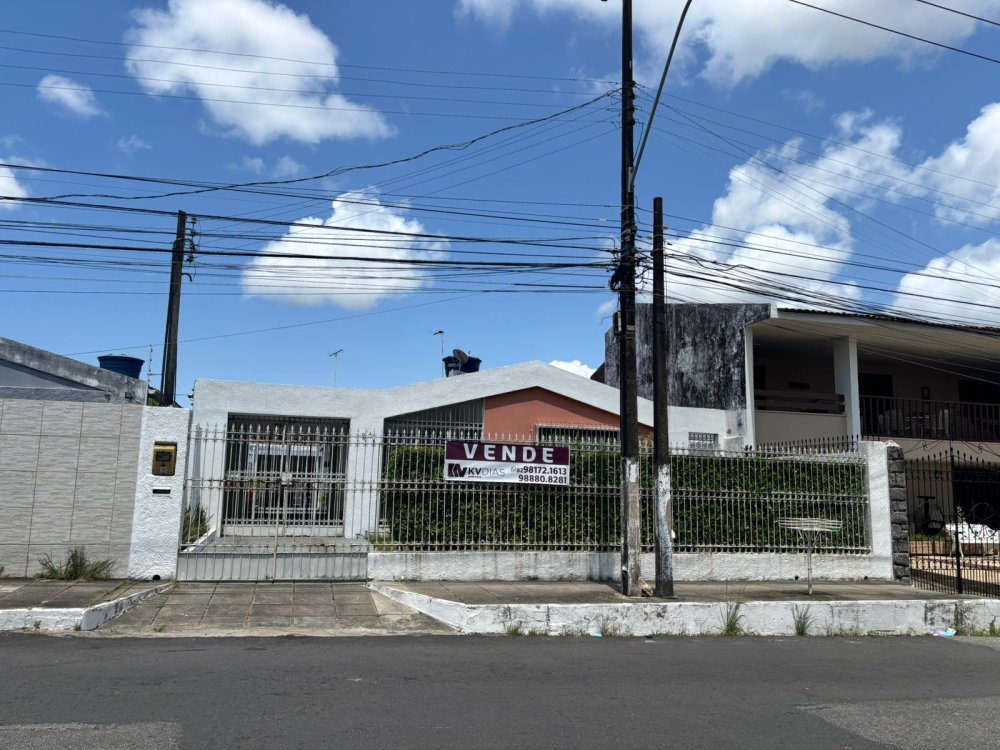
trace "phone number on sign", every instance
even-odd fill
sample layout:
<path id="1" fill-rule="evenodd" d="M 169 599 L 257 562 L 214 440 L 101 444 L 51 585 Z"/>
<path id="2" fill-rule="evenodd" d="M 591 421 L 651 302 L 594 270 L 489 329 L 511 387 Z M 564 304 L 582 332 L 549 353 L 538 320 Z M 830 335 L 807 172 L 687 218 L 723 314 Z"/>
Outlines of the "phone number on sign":
<path id="1" fill-rule="evenodd" d="M 531 465 L 527 466 L 519 467 L 517 474 L 518 481 L 522 483 L 565 484 L 569 484 L 568 468 L 561 466 L 542 466 Z"/>

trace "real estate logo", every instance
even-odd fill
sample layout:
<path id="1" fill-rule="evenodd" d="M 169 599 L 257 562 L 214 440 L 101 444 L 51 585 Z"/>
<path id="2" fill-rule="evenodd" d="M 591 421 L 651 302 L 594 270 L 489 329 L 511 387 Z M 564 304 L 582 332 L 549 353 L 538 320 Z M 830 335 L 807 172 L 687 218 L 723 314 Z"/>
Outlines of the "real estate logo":
<path id="1" fill-rule="evenodd" d="M 446 441 L 444 479 L 455 481 L 524 483 L 569 486 L 570 448 L 562 446 L 534 445 L 461 441 Z"/>

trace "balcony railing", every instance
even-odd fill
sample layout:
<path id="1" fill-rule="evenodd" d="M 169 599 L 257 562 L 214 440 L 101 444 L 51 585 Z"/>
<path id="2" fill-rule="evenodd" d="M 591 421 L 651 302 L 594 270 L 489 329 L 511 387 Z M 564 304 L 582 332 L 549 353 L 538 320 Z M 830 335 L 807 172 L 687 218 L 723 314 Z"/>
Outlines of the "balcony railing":
<path id="1" fill-rule="evenodd" d="M 800 390 L 781 391 L 777 390 L 755 390 L 755 408 L 761 410 L 808 413 L 839 414 L 844 414 L 844 398 L 842 394 L 819 393 L 810 391 Z"/>
<path id="2" fill-rule="evenodd" d="M 863 435 L 874 437 L 907 437 L 923 439 L 943 439 L 1000 442 L 1000 404 L 971 403 L 862 396 L 860 405 Z"/>

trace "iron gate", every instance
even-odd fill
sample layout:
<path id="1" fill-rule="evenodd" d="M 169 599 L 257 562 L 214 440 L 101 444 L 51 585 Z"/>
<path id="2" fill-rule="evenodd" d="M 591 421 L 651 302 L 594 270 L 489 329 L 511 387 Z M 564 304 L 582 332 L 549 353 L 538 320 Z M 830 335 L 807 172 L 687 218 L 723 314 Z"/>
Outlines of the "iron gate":
<path id="1" fill-rule="evenodd" d="M 1000 597 L 1000 457 L 989 454 L 974 454 L 952 448 L 938 453 L 906 461 L 907 491 L 912 579 L 917 587 L 941 592 Z"/>
<path id="2" fill-rule="evenodd" d="M 232 415 L 225 430 L 192 430 L 186 498 L 178 566 L 178 580 L 362 579 L 367 576 L 367 542 L 344 539 L 344 512 L 350 437 L 346 420 Z"/>

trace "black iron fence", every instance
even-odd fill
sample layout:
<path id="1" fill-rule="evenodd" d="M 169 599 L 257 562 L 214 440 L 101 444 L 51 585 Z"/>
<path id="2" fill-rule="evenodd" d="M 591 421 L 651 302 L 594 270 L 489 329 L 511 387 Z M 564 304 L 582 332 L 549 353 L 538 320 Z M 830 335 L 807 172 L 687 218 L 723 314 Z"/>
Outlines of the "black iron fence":
<path id="1" fill-rule="evenodd" d="M 1000 597 L 1000 460 L 996 457 L 970 453 L 953 448 L 919 458 L 907 460 L 906 467 L 910 533 L 910 553 L 912 577 L 917 587 L 947 593 L 960 593 Z"/>

